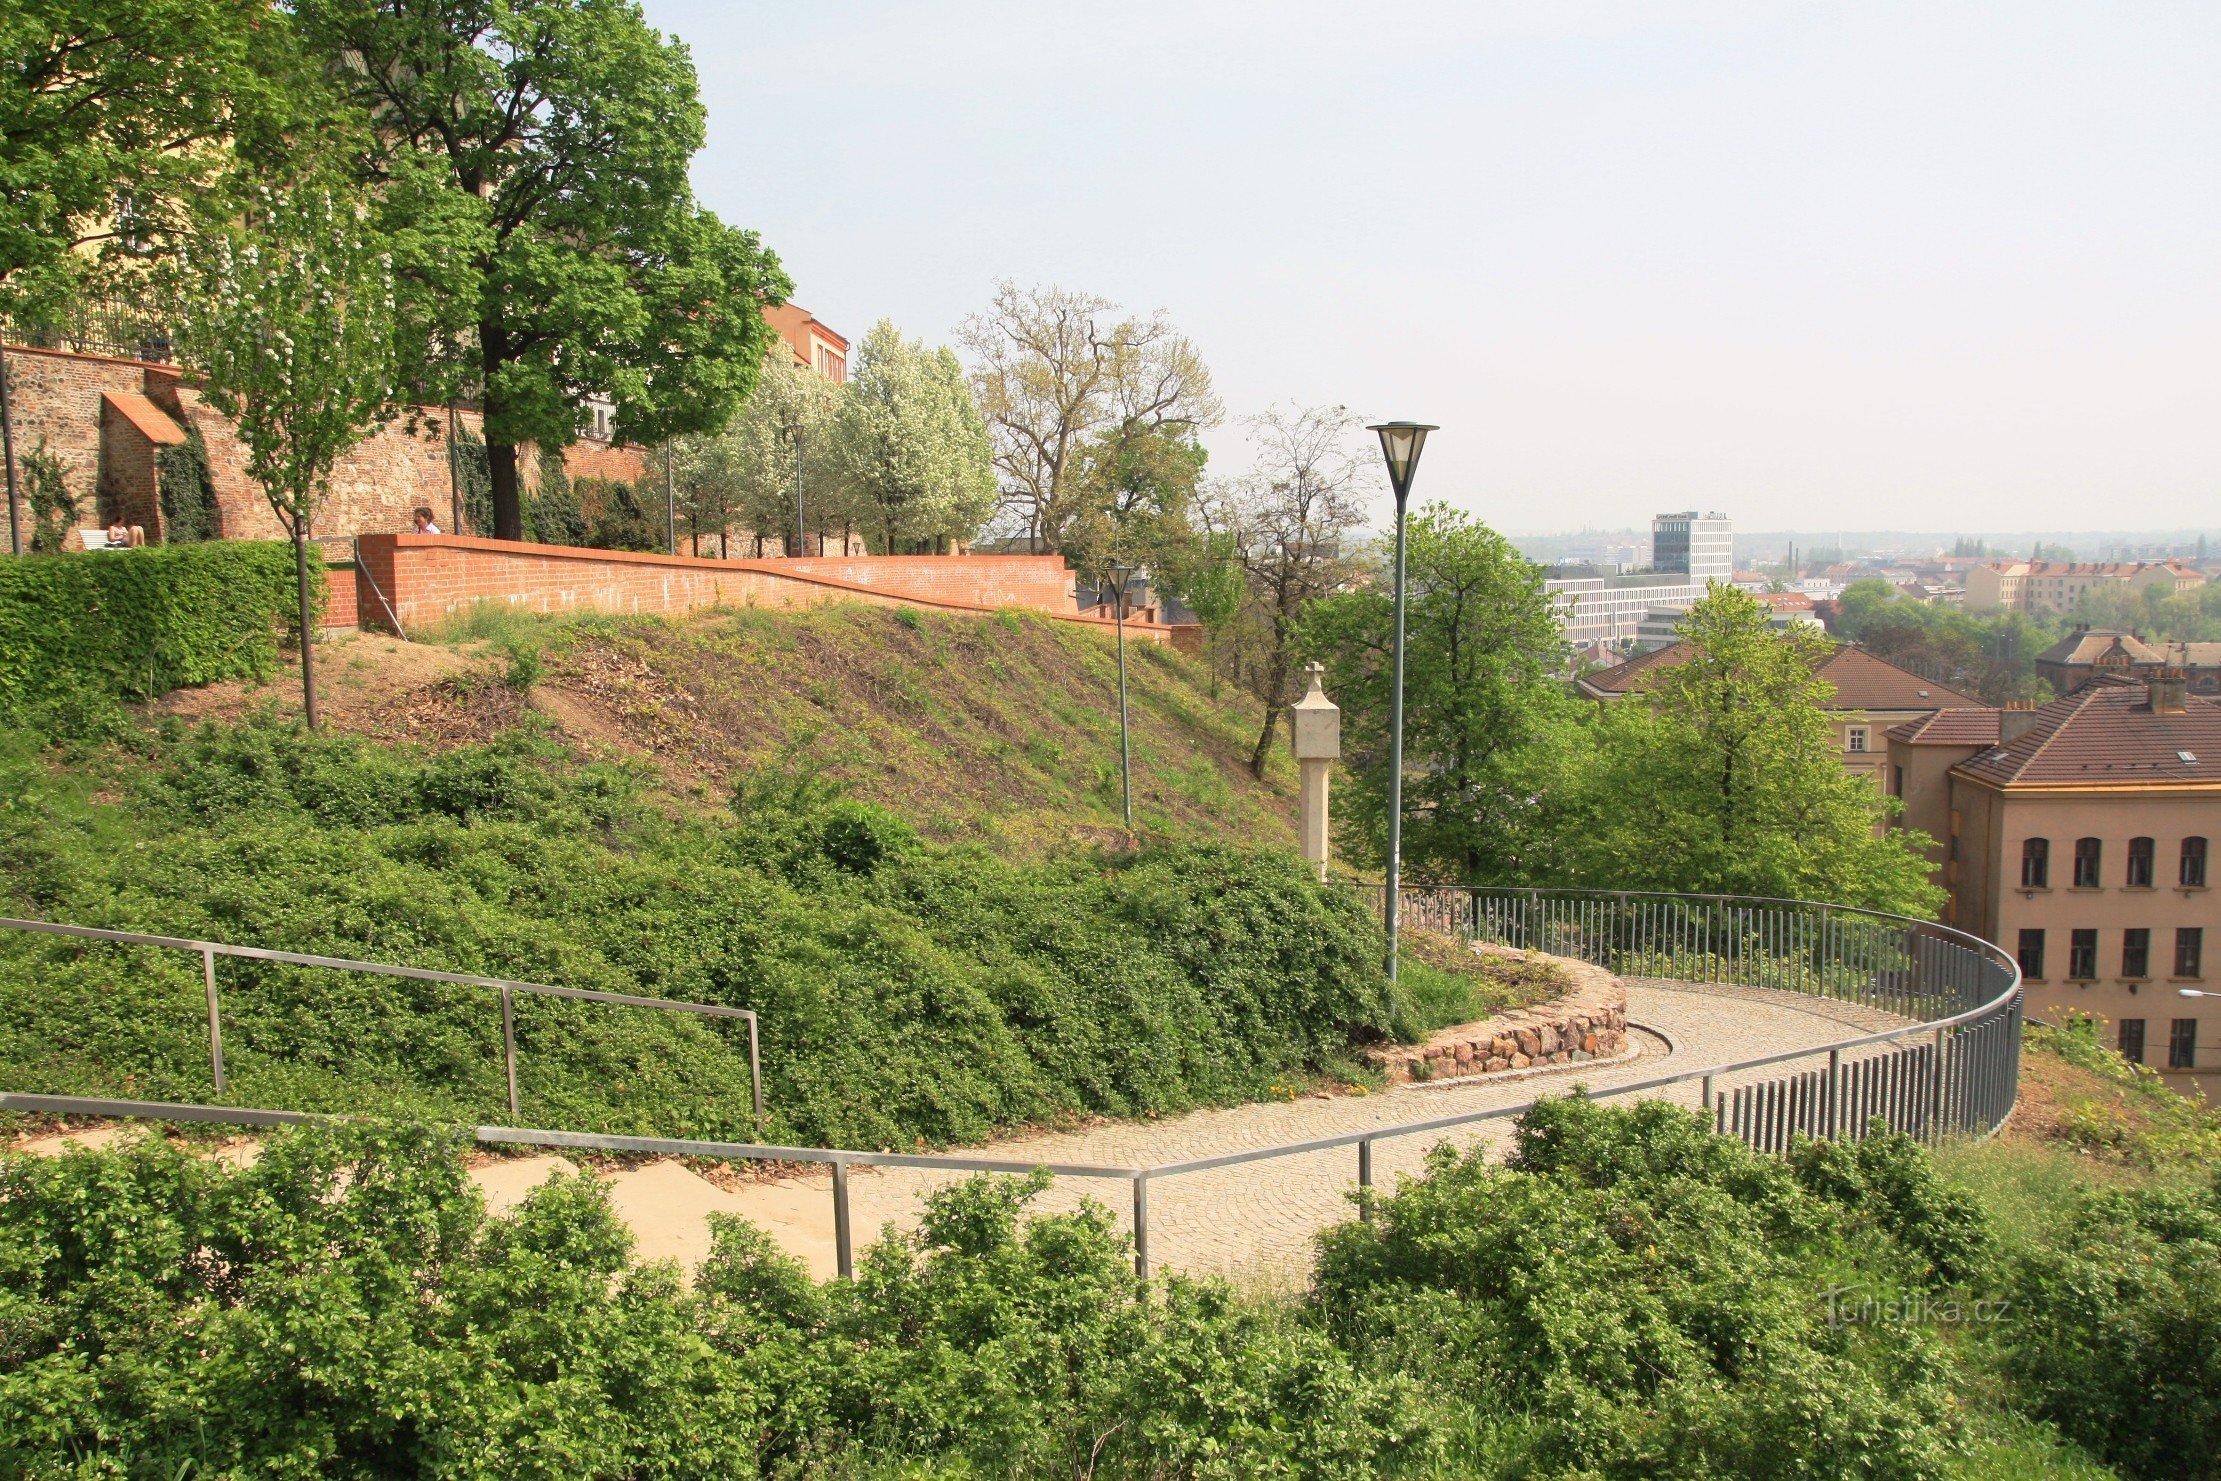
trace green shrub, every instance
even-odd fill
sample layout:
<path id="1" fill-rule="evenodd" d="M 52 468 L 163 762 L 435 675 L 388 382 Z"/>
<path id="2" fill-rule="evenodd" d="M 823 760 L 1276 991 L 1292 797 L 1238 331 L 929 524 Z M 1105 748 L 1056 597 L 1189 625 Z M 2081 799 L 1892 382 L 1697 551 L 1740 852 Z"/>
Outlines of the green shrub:
<path id="1" fill-rule="evenodd" d="M 2221 1477 L 2221 1181 L 2205 1188 L 2083 1193 L 2058 1236 L 2016 1256 L 2004 1364 L 2027 1408 L 2055 1423 L 2064 1434 L 2133 1477 Z"/>
<path id="2" fill-rule="evenodd" d="M 291 547 L 278 542 L 215 542 L 114 552 L 71 553 L 40 560 L 0 558 L 0 724 L 26 724 L 56 704 L 155 695 L 176 687 L 241 677 L 266 677 L 277 662 L 280 635 L 298 625 Z M 321 607 L 321 571 L 311 568 Z"/>
<path id="3" fill-rule="evenodd" d="M 771 1137 L 866 1147 L 979 1140 L 1000 1129 L 1089 1113 L 1131 1115 L 1251 1099 L 1308 1071 L 1349 1075 L 1354 1047 L 1387 1034 L 1393 1015 L 1371 921 L 1280 855 L 1192 845 L 1017 865 L 973 850 L 923 844 L 903 822 L 805 777 L 770 777 L 741 788 L 734 818 L 669 817 L 647 804 L 636 772 L 580 763 L 530 730 L 439 754 L 264 722 L 199 730 L 133 760 L 119 800 L 92 803 L 27 760 L 19 772 L 26 806 L 0 815 L 0 870 L 18 914 L 752 1008 L 760 1013 Z M 326 1109 L 388 1108 L 457 1119 L 506 1116 L 497 1006 L 487 991 L 228 960 L 222 967 L 230 1093 L 251 1103 Z M 0 937 L 0 1083 L 31 1089 L 205 1099 L 211 1092 L 190 955 Z M 653 1011 L 530 998 L 517 1007 L 525 1117 L 536 1125 L 752 1140 L 744 1028 Z"/>

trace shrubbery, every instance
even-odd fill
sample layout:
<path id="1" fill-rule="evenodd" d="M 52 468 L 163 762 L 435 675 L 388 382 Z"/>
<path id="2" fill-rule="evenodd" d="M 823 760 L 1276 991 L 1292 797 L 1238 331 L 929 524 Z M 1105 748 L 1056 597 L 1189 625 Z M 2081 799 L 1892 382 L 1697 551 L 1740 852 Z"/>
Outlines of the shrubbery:
<path id="1" fill-rule="evenodd" d="M 488 1218 L 467 1180 L 463 1139 L 432 1129 L 344 1122 L 274 1134 L 253 1166 L 236 1172 L 154 1140 L 50 1161 L 0 1155 L 0 1469 L 15 1475 L 1174 1477 L 1943 1478 L 2091 1472 L 2052 1431 L 2003 1407 L 2023 1393 L 2134 1477 L 2213 1475 L 2213 1244 L 2221 1210 L 2191 1201 L 2098 1204 L 2047 1276 L 2000 1274 L 1978 1215 L 1902 1137 L 1766 1159 L 1661 1102 L 1610 1110 L 1567 1098 L 1526 1116 L 1506 1165 L 1445 1151 L 1359 1223 L 1331 1229 L 1307 1297 L 1242 1299 L 1220 1281 L 1133 1277 L 1127 1243 L 1104 1210 L 1021 1218 L 1039 1179 L 975 1179 L 935 1195 L 920 1231 L 868 1249 L 853 1282 L 814 1283 L 757 1229 L 726 1219 L 690 1290 L 665 1266 L 628 1267 L 628 1238 L 591 1180 L 558 1177 L 506 1218 Z M 1962 1300 L 2005 1292 L 2031 1303 L 2027 1337 L 2060 1325 L 2053 1370 L 2022 1364 L 2007 1393 L 1986 1392 L 1957 1332 L 1844 1304 Z"/>
<path id="2" fill-rule="evenodd" d="M 236 541 L 0 560 L 0 724 L 25 724 L 63 712 L 230 678 L 267 676 L 277 662 L 279 637 L 297 624 L 292 552 L 282 543 Z"/>
<path id="3" fill-rule="evenodd" d="M 977 850 L 922 845 L 898 819 L 790 778 L 744 788 L 731 819 L 671 818 L 651 804 L 638 776 L 620 766 L 583 765 L 526 732 L 439 755 L 266 723 L 185 734 L 123 767 L 120 802 L 89 802 L 87 781 L 47 774 L 35 752 L 0 761 L 18 803 L 0 814 L 0 869 L 17 914 L 747 1007 L 760 1012 L 772 1137 L 865 1146 L 978 1140 L 1001 1128 L 1089 1112 L 1132 1115 L 1249 1098 L 1306 1070 L 1349 1071 L 1354 1046 L 1386 1035 L 1397 1017 L 1367 916 L 1278 855 L 1191 844 L 1014 865 Z M 497 1004 L 488 991 L 226 960 L 223 973 L 230 1094 L 246 1103 L 332 1109 L 396 1108 L 457 1119 L 505 1116 Z M 211 1093 L 193 956 L 13 936 L 0 941 L 0 1082 L 13 1088 L 204 1099 Z M 517 1005 L 525 1120 L 536 1125 L 751 1139 L 743 1027 L 677 1015 L 534 998 Z"/>

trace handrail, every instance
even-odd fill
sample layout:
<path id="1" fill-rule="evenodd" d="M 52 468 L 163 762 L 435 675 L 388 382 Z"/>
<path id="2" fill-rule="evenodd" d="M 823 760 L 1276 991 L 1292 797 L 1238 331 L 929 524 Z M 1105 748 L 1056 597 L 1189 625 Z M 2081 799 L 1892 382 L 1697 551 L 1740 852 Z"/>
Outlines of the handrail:
<path id="1" fill-rule="evenodd" d="M 1716 1079 L 1825 1055 L 1829 1065 L 1824 1093 L 1799 1101 L 1792 1092 L 1813 1087 L 1814 1075 L 1741 1089 L 1766 1091 L 1772 1118 L 1763 1128 L 1737 1127 L 1747 1140 L 1761 1135 L 1765 1145 L 1786 1144 L 1789 1134 L 1856 1135 L 1864 1128 L 1843 1123 L 1844 1052 L 1932 1036 L 1933 1041 L 1866 1064 L 1887 1066 L 1887 1102 L 1876 1109 L 1897 1129 L 1932 1135 L 1947 1128 L 1949 1096 L 1965 1100 L 1960 1118 L 1993 1131 L 2016 1102 L 2022 981 L 2017 959 L 1974 934 L 1893 913 L 1774 898 L 1636 891 L 1502 891 L 1540 901 L 1545 895 L 1618 900 L 1642 899 L 1815 912 L 1935 933 L 1986 958 L 1982 965 L 2001 974 L 2002 989 L 1974 1006 L 1947 1016 L 1805 1047 L 1684 1070 L 1578 1093 L 1598 1101 L 1702 1080 L 1704 1101 L 1726 1130 L 1728 1095 L 1713 1096 Z M 1024 1173 L 1040 1169 L 1061 1176 L 1127 1181 L 1132 1189 L 1137 1273 L 1149 1274 L 1147 1189 L 1151 1180 L 1356 1146 L 1360 1217 L 1371 1217 L 1372 1143 L 1525 1115 L 1547 1097 L 1535 1097 L 1515 1104 L 1144 1167 L 1056 1163 L 655 1138 L 511 1127 L 478 1126 L 473 1133 L 482 1142 L 743 1160 L 813 1163 L 832 1166 L 837 1269 L 844 1278 L 854 1273 L 847 1175 L 850 1166 L 886 1166 L 957 1172 Z M 298 1113 L 0 1094 L 0 1109 L 236 1121 L 248 1124 L 315 1119 Z M 235 954 L 334 966 L 360 965 L 401 975 L 493 985 L 501 981 L 233 947 Z M 1949 1052 L 1954 1029 L 1988 1047 L 1990 1060 L 1954 1064 Z M 538 989 L 563 995 L 702 1010 L 708 1008 L 568 989 Z M 67 934 L 132 940 L 131 934 L 2 921 Z M 138 938 L 153 944 L 205 947 L 172 938 Z M 1411 893 L 1463 887 L 1410 886 Z"/>
<path id="2" fill-rule="evenodd" d="M 685 1013 L 703 1017 L 744 1019 L 747 1023 L 753 1113 L 760 1129 L 763 1113 L 758 1016 L 752 1009 L 617 993 L 481 975 L 235 945 L 228 943 L 0 916 L 0 929 L 195 952 L 203 957 L 213 1078 L 217 1095 L 226 1090 L 215 957 L 222 956 L 492 989 L 501 994 L 508 1101 L 512 1116 L 520 1113 L 512 995 L 519 993 Z"/>

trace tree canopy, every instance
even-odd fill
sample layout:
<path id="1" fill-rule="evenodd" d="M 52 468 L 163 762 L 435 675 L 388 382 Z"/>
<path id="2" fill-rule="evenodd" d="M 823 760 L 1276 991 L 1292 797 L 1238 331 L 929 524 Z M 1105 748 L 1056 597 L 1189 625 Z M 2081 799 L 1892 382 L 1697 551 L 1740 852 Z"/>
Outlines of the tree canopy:
<path id="1" fill-rule="evenodd" d="M 1679 632 L 1695 651 L 1689 661 L 1661 670 L 1652 685 L 1606 708 L 1595 718 L 1595 759 L 1584 769 L 1577 814 L 1565 831 L 1575 882 L 1601 888 L 1713 892 L 1831 901 L 1929 917 L 1944 899 L 1920 850 L 1931 841 L 1915 831 L 1881 828 L 1896 804 L 1842 766 L 1823 703 L 1833 690 L 1816 672 L 1831 645 L 1808 630 L 1774 631 L 1756 599 L 1716 582 L 1685 618 Z"/>
<path id="2" fill-rule="evenodd" d="M 892 322 L 881 319 L 863 339 L 838 412 L 838 442 L 858 520 L 881 539 L 881 551 L 969 538 L 995 507 L 996 482 L 989 436 L 962 369 L 953 352 L 904 337 Z"/>
<path id="3" fill-rule="evenodd" d="M 497 537 L 519 538 L 522 522 L 515 445 L 566 446 L 576 437 L 581 401 L 602 394 L 617 404 L 616 434 L 638 443 L 721 426 L 753 384 L 772 333 L 760 310 L 783 300 L 789 281 L 754 233 L 727 226 L 695 202 L 686 172 L 705 130 L 694 70 L 685 47 L 653 30 L 632 0 L 431 0 L 398 6 L 366 0 L 300 0 L 296 22 L 315 53 L 349 62 L 332 70 L 343 97 L 374 123 L 355 166 L 374 187 L 400 272 L 402 379 L 426 399 L 474 391 L 483 401 Z"/>
<path id="4" fill-rule="evenodd" d="M 1473 884 L 1531 883 L 1558 873 L 1564 790 L 1579 743 L 1578 704 L 1561 681 L 1565 645 L 1536 568 L 1493 530 L 1464 513 L 1437 503 L 1410 519 L 1407 543 L 1406 711 L 1403 850 L 1406 870 L 1417 879 Z M 1338 815 L 1346 855 L 1369 860 L 1386 858 L 1393 595 L 1388 542 L 1383 541 L 1372 580 L 1318 600 L 1304 615 L 1299 648 L 1327 663 L 1330 689 L 1343 710 L 1344 764 L 1352 782 Z"/>

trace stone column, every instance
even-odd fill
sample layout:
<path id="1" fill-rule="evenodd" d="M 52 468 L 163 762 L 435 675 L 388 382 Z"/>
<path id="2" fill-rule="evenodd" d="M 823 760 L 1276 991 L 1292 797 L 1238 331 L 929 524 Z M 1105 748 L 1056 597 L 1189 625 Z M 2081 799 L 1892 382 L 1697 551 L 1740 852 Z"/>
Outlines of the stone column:
<path id="1" fill-rule="evenodd" d="M 1329 804 L 1329 777 L 1332 764 L 1340 756 L 1339 709 L 1322 691 L 1323 665 L 1314 661 L 1305 667 L 1309 683 L 1308 692 L 1290 707 L 1292 748 L 1299 767 L 1299 829 L 1303 858 L 1313 866 L 1322 881 L 1326 879 L 1330 852 Z"/>

